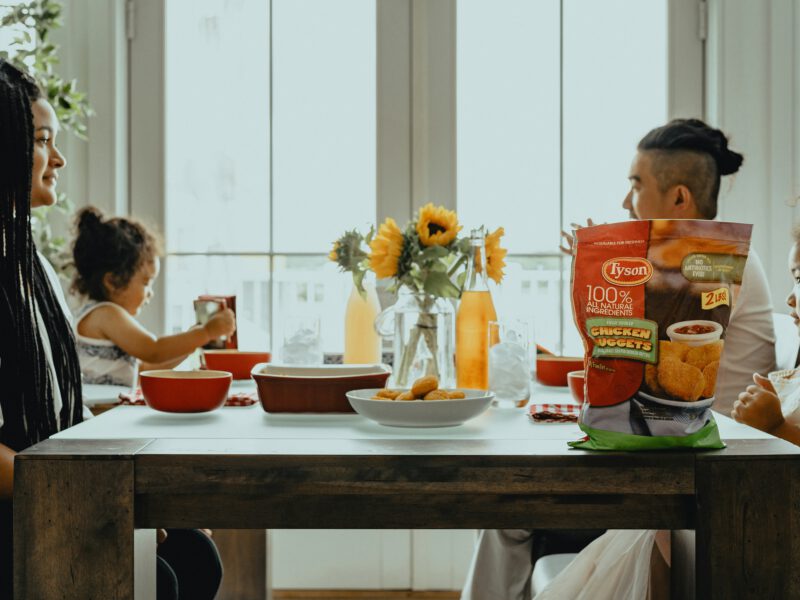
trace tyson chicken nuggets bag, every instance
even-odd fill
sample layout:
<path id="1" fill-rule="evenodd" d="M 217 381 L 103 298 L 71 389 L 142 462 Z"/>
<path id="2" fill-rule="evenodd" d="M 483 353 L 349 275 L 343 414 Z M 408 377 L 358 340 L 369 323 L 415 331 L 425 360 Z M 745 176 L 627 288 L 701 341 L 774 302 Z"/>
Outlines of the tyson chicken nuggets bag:
<path id="1" fill-rule="evenodd" d="M 695 220 L 655 220 L 628 222 L 582 228 L 576 232 L 572 274 L 573 314 L 585 345 L 585 400 L 578 423 L 588 437 L 569 444 L 580 449 L 627 450 L 683 447 L 724 448 L 711 410 L 728 321 L 740 288 L 750 243 L 751 225 Z"/>

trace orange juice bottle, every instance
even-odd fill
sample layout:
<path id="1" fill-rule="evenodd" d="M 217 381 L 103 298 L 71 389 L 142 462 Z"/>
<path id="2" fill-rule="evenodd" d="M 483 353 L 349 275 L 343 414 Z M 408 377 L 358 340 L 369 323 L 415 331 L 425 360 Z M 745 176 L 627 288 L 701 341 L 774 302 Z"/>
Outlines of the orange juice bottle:
<path id="1" fill-rule="evenodd" d="M 354 284 L 346 307 L 345 320 L 345 338 L 343 362 L 347 364 L 376 364 L 381 363 L 381 339 L 375 329 L 375 319 L 380 311 L 380 307 L 374 283 L 365 281 L 364 286 L 366 293 L 365 297 L 360 296 Z"/>
<path id="2" fill-rule="evenodd" d="M 486 263 L 483 232 L 479 230 L 472 230 L 471 244 L 464 290 L 462 294 L 456 317 L 456 364 L 457 388 L 488 389 L 488 323 L 497 319 L 496 313 L 488 287 L 486 273 Z"/>

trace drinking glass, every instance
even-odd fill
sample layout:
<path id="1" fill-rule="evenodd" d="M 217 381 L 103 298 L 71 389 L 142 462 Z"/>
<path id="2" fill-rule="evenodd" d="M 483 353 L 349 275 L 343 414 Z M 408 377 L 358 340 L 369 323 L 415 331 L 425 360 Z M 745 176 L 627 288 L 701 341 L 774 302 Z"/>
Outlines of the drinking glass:
<path id="1" fill-rule="evenodd" d="M 495 395 L 494 404 L 499 407 L 518 408 L 526 406 L 530 398 L 531 363 L 529 348 L 529 328 L 527 322 L 520 320 L 510 320 L 506 321 L 490 321 L 488 325 L 489 366 L 489 388 Z"/>
<path id="2" fill-rule="evenodd" d="M 283 321 L 283 341 L 280 352 L 280 361 L 286 364 L 305 365 L 321 365 L 323 361 L 323 355 L 321 347 L 320 328 L 320 320 L 318 316 L 288 316 Z"/>

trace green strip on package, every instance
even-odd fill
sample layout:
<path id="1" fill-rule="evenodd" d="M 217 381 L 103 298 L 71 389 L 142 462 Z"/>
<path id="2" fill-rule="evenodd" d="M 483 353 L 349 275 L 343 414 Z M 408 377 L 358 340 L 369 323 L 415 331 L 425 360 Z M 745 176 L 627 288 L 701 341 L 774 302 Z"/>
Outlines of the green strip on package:
<path id="1" fill-rule="evenodd" d="M 610 451 L 619 450 L 666 450 L 683 448 L 694 449 L 722 449 L 726 447 L 724 443 L 719 436 L 718 426 L 712 416 L 708 423 L 695 433 L 685 436 L 643 436 L 596 429 L 580 424 L 580 428 L 587 434 L 588 438 L 567 443 L 575 449 Z"/>

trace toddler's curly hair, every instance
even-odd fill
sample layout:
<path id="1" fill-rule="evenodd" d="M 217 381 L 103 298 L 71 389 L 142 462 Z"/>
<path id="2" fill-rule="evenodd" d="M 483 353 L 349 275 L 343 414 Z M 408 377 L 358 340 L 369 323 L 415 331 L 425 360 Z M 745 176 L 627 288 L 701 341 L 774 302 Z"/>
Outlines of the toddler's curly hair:
<path id="1" fill-rule="evenodd" d="M 73 262 L 76 271 L 72 283 L 72 290 L 97 301 L 105 301 L 109 299 L 107 286 L 104 279 L 106 274 L 111 274 L 111 284 L 117 289 L 126 287 L 142 265 L 152 261 L 163 254 L 160 239 L 143 224 L 135 219 L 122 217 L 106 218 L 101 209 L 88 205 L 77 213 L 75 221 L 76 235 L 72 249 Z"/>

